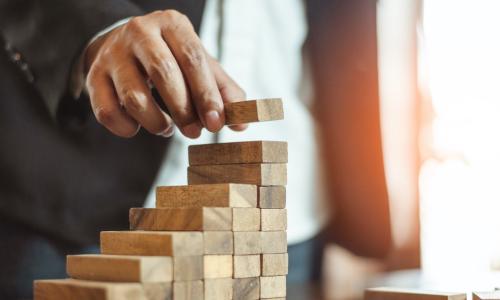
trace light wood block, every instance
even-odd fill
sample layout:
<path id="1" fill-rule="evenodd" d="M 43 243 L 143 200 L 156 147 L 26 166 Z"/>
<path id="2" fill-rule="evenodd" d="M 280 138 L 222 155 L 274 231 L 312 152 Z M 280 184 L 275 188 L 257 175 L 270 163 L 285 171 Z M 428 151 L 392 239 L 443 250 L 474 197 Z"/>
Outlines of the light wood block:
<path id="1" fill-rule="evenodd" d="M 380 288 L 373 288 L 365 290 L 365 299 L 368 300 L 435 300 L 466 300 L 467 298 L 465 293 L 460 293 L 438 292 L 412 289 L 390 288 L 382 287 Z"/>
<path id="2" fill-rule="evenodd" d="M 286 207 L 286 188 L 283 186 L 259 186 L 258 189 L 258 207 L 266 209 L 282 209 Z"/>
<path id="3" fill-rule="evenodd" d="M 161 186 L 156 188 L 156 208 L 162 208 L 197 207 L 257 207 L 257 188 L 253 185 L 243 184 L 223 183 L 221 184 L 205 184 L 195 185 L 173 186 Z"/>
<path id="4" fill-rule="evenodd" d="M 261 236 L 262 242 L 261 241 L 262 249 L 262 253 L 266 254 L 279 253 L 287 253 L 287 238 L 286 231 L 269 231 L 267 232 L 261 232 Z"/>
<path id="5" fill-rule="evenodd" d="M 204 293 L 204 286 L 203 281 L 199 280 L 194 281 L 178 281 L 173 283 L 173 300 L 188 300 L 203 299 Z"/>
<path id="6" fill-rule="evenodd" d="M 210 278 L 208 279 L 219 278 L 231 278 L 233 275 L 233 255 L 206 255 L 202 258 L 204 258 L 204 278 Z"/>
<path id="7" fill-rule="evenodd" d="M 271 277 L 260 277 L 260 298 L 275 298 L 286 297 L 286 276 L 273 276 Z"/>
<path id="8" fill-rule="evenodd" d="M 261 209 L 261 231 L 285 231 L 287 228 L 287 213 L 286 209 Z"/>
<path id="9" fill-rule="evenodd" d="M 173 280 L 173 265 L 171 257 L 137 256 L 111 255 L 101 255 L 87 254 L 85 255 L 68 255 L 66 262 L 67 274 L 72 278 L 77 279 L 99 281 L 128 282 L 168 282 Z"/>
<path id="10" fill-rule="evenodd" d="M 234 250 L 233 241 L 233 231 L 203 231 L 204 243 L 204 254 L 222 254 L 220 255 L 229 254 L 233 254 Z"/>
<path id="11" fill-rule="evenodd" d="M 203 207 L 201 208 L 131 208 L 129 213 L 130 229 L 135 230 L 160 231 L 164 230 L 168 231 L 172 230 L 177 231 L 223 231 L 232 230 L 232 213 L 231 208 L 225 207 L 220 208 L 216 207 Z"/>
<path id="12" fill-rule="evenodd" d="M 476 292 L 472 293 L 473 300 L 500 300 L 500 290 L 494 290 L 496 291 L 484 292 Z"/>
<path id="13" fill-rule="evenodd" d="M 57 300 L 80 299 L 105 300 L 159 300 L 172 299 L 172 292 L 171 283 L 146 283 L 148 284 L 132 283 L 100 282 L 92 281 L 69 279 L 60 279 L 56 280 L 34 280 L 34 300 Z"/>
<path id="14" fill-rule="evenodd" d="M 237 164 L 215 165 L 189 166 L 188 169 L 188 181 L 189 185 L 198 184 L 225 183 L 235 183 L 261 185 L 269 186 L 280 185 L 286 185 L 287 179 L 287 173 L 286 164 L 277 163 L 275 164 L 264 163 L 262 164 L 256 163 L 254 164 Z"/>
<path id="15" fill-rule="evenodd" d="M 186 281 L 199 280 L 203 279 L 203 256 L 177 256 L 173 258 L 173 277 L 174 281 Z"/>
<path id="16" fill-rule="evenodd" d="M 260 277 L 254 277 L 252 278 L 237 278 L 233 279 L 233 299 L 237 299 L 252 300 L 260 298 Z"/>
<path id="17" fill-rule="evenodd" d="M 233 278 L 219 278 L 215 279 L 204 279 L 204 300 L 228 300 L 233 299 Z M 235 299 L 240 299 L 239 297 Z"/>
<path id="18" fill-rule="evenodd" d="M 236 142 L 226 143 L 208 144 L 192 145 L 188 147 L 189 157 L 189 162 L 190 166 L 201 165 L 238 164 L 259 163 L 285 163 L 288 161 L 287 142 L 271 141 L 249 141 L 247 142 Z"/>
<path id="19" fill-rule="evenodd" d="M 261 232 L 257 231 L 258 232 L 234 232 L 234 254 L 237 255 L 260 254 L 262 252 L 261 239 Z"/>
<path id="20" fill-rule="evenodd" d="M 164 256 L 195 256 L 203 254 L 203 236 L 201 232 L 156 232 L 134 231 L 103 231 L 100 236 L 101 240 L 101 254 L 124 255 Z"/>
<path id="21" fill-rule="evenodd" d="M 284 117 L 283 104 L 281 98 L 273 98 L 271 99 L 261 99 L 227 103 L 224 105 L 225 115 L 225 121 L 226 125 L 243 124 L 253 122 L 259 122 L 275 120 L 282 120 Z"/>
<path id="22" fill-rule="evenodd" d="M 262 276 L 273 276 L 288 275 L 288 253 L 282 253 L 280 254 L 263 254 L 261 257 L 261 264 L 262 268 L 261 272 Z"/>
<path id="23" fill-rule="evenodd" d="M 257 208 L 233 208 L 232 211 L 233 213 L 232 218 L 233 222 L 232 229 L 234 231 L 259 231 L 261 227 L 261 213 L 260 215 L 261 210 Z"/>
<path id="24" fill-rule="evenodd" d="M 233 278 L 243 278 L 256 277 L 260 276 L 260 255 L 233 255 L 233 265 L 234 269 Z"/>

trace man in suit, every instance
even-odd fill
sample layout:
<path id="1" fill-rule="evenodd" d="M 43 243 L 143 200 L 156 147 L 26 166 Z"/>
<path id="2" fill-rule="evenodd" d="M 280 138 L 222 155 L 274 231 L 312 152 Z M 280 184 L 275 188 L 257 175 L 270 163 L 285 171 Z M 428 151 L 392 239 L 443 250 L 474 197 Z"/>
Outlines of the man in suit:
<path id="1" fill-rule="evenodd" d="M 203 128 L 211 132 L 219 132 L 224 124 L 223 102 L 245 99 L 244 92 L 208 52 L 196 34 L 200 28 L 205 7 L 204 0 L 140 0 L 76 1 L 60 0 L 44 1 L 26 0 L 18 1 L 0 0 L 0 30 L 4 51 L 0 51 L 0 139 L 0 237 L 2 244 L 0 251 L 0 297 L 7 299 L 31 298 L 32 279 L 64 277 L 64 258 L 66 254 L 96 251 L 99 230 L 127 229 L 127 212 L 130 207 L 142 206 L 161 166 L 165 152 L 174 151 L 169 145 L 175 127 L 187 138 L 198 138 Z M 366 254 L 382 256 L 389 245 L 386 194 L 379 179 L 368 191 L 371 203 L 365 203 L 366 195 L 336 198 L 342 222 L 336 222 L 335 226 L 349 245 L 360 232 L 370 237 L 355 245 Z M 303 238 L 290 247 L 290 253 L 316 254 L 315 243 L 301 243 Z M 370 212 L 381 212 L 361 223 L 357 199 Z M 383 168 L 379 164 L 370 167 L 372 177 L 382 178 Z M 312 239 L 318 232 L 322 224 L 316 223 L 305 238 Z M 326 114 L 336 107 L 325 101 L 318 101 Z M 345 158 L 335 157 L 327 161 L 335 169 L 335 163 L 349 163 Z M 335 172 L 335 180 L 348 187 L 350 181 Z M 378 163 L 380 159 L 378 139 L 372 152 Z M 324 128 L 331 128 L 327 115 L 320 115 Z M 366 119 L 367 130 L 376 130 L 371 118 Z M 314 23 L 325 19 L 324 12 Z M 321 48 L 316 51 L 323 55 L 327 49 Z M 243 130 L 244 126 L 236 126 L 233 130 Z M 307 6 L 315 9 L 314 0 Z M 379 239 L 375 247 L 372 239 Z M 305 261 L 291 257 L 291 261 Z"/>

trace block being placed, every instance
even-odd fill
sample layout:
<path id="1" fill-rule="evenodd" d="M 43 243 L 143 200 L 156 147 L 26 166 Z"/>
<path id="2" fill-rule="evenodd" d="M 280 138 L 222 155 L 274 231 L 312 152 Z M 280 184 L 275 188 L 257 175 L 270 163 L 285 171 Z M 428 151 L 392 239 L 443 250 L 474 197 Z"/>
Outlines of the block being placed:
<path id="1" fill-rule="evenodd" d="M 279 254 L 262 254 L 261 259 L 261 265 L 262 269 L 261 270 L 262 276 L 273 276 L 288 275 L 288 253 L 281 253 Z"/>
<path id="2" fill-rule="evenodd" d="M 287 228 L 287 213 L 286 209 L 261 209 L 261 231 L 285 231 Z"/>
<path id="3" fill-rule="evenodd" d="M 203 269 L 204 267 L 204 278 L 210 278 L 208 279 L 219 278 L 231 278 L 233 275 L 233 255 L 206 255 L 203 257 L 204 261 Z"/>
<path id="4" fill-rule="evenodd" d="M 283 186 L 258 186 L 258 207 L 266 209 L 282 209 L 286 207 L 286 188 Z"/>
<path id="5" fill-rule="evenodd" d="M 269 141 L 249 141 L 247 142 L 242 142 L 222 143 L 210 144 L 192 145 L 188 147 L 189 155 L 189 162 L 190 166 L 199 165 L 240 164 L 257 163 L 286 163 L 288 159 L 287 148 L 287 142 Z"/>
<path id="6" fill-rule="evenodd" d="M 494 290 L 496 291 L 484 292 L 476 292 L 472 293 L 473 300 L 500 300 L 500 290 Z"/>
<path id="7" fill-rule="evenodd" d="M 204 207 L 200 208 L 131 208 L 129 213 L 130 229 L 135 230 L 160 231 L 205 231 L 225 231 L 232 230 L 232 213 L 231 208 L 225 207 L 220 208 L 216 207 Z"/>
<path id="8" fill-rule="evenodd" d="M 379 288 L 372 288 L 365 290 L 365 300 L 466 300 L 467 298 L 466 293 L 453 293 L 445 292 L 429 291 L 414 289 L 391 288 L 387 287 L 381 287 Z"/>
<path id="9" fill-rule="evenodd" d="M 101 234 L 101 254 L 124 255 L 162 256 L 195 256 L 203 254 L 203 236 L 201 232 L 158 232 L 136 231 L 103 231 Z"/>
<path id="10" fill-rule="evenodd" d="M 203 231 L 204 247 L 204 254 L 233 254 L 234 250 L 233 241 L 233 231 Z"/>
<path id="11" fill-rule="evenodd" d="M 224 105 L 225 117 L 225 124 L 228 125 L 241 124 L 253 122 L 259 122 L 275 120 L 282 120 L 284 117 L 283 104 L 281 98 L 272 98 L 270 99 L 261 99 L 227 103 Z"/>
<path id="12" fill-rule="evenodd" d="M 233 280 L 232 278 L 219 278 L 215 279 L 204 279 L 204 300 L 228 300 L 233 299 Z M 242 298 L 234 298 L 235 299 L 244 299 Z"/>
<path id="13" fill-rule="evenodd" d="M 237 164 L 188 166 L 188 181 L 189 185 L 198 184 L 225 183 L 235 183 L 261 185 L 270 186 L 281 185 L 286 185 L 287 179 L 287 175 L 286 164 L 278 163 L 269 164 L 271 163 L 255 163 L 251 164 Z"/>
<path id="14" fill-rule="evenodd" d="M 260 277 L 260 298 L 277 298 L 286 297 L 286 276 L 273 276 L 271 277 Z"/>
<path id="15" fill-rule="evenodd" d="M 243 232 L 234 232 L 234 254 L 237 255 L 260 254 L 262 252 L 261 239 L 261 232 L 257 231 L 258 232 L 247 232 L 241 231 Z"/>
<path id="16" fill-rule="evenodd" d="M 195 207 L 256 207 L 257 203 L 257 190 L 256 185 L 226 183 L 220 184 L 207 184 L 176 186 L 161 186 L 156 188 L 156 208 Z"/>
<path id="17" fill-rule="evenodd" d="M 260 276 L 260 255 L 234 255 L 233 258 L 233 267 L 234 269 L 233 278 L 243 278 L 256 277 Z"/>
<path id="18" fill-rule="evenodd" d="M 173 283 L 173 300 L 188 300 L 203 299 L 204 293 L 204 286 L 203 281 L 199 280 L 194 281 L 178 281 Z"/>
<path id="19" fill-rule="evenodd" d="M 86 254 L 84 255 L 68 255 L 66 262 L 67 274 L 72 278 L 77 279 L 97 281 L 130 282 L 168 282 L 173 280 L 173 265 L 171 257 L 141 256 L 109 255 L 104 255 Z"/>
<path id="20" fill-rule="evenodd" d="M 252 300 L 260 298 L 260 277 L 253 277 L 251 278 L 237 278 L 233 279 L 233 299 L 239 299 Z"/>
<path id="21" fill-rule="evenodd" d="M 203 256 L 177 256 L 173 258 L 173 277 L 174 281 L 188 281 L 199 280 L 203 279 L 204 266 L 203 265 Z"/>
<path id="22" fill-rule="evenodd" d="M 232 211 L 233 215 L 232 216 L 232 222 L 233 220 L 232 229 L 234 231 L 259 231 L 261 227 L 261 209 L 255 208 L 233 208 Z"/>
<path id="23" fill-rule="evenodd" d="M 287 236 L 286 231 L 269 231 L 267 232 L 261 232 L 261 239 L 262 253 L 266 254 L 279 253 L 287 253 Z"/>

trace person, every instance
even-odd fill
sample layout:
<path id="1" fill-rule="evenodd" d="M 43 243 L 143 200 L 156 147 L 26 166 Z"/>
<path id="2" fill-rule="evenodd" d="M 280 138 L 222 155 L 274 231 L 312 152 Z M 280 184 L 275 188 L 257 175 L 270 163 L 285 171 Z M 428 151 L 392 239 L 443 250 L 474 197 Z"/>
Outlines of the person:
<path id="1" fill-rule="evenodd" d="M 308 15 L 303 1 L 167 0 L 137 0 L 79 1 L 57 0 L 42 2 L 32 0 L 16 1 L 0 0 L 0 29 L 5 51 L 0 52 L 0 135 L 2 142 L 0 149 L 0 224 L 1 249 L 0 296 L 4 299 L 31 298 L 32 279 L 65 277 L 64 266 L 66 254 L 97 251 L 99 230 L 127 229 L 128 208 L 153 204 L 155 185 L 186 184 L 186 149 L 189 144 L 249 140 L 286 140 L 289 144 L 287 201 L 289 224 L 288 232 L 290 265 L 289 284 L 304 282 L 318 277 L 322 244 L 318 235 L 327 222 L 326 210 L 321 205 L 320 183 L 315 123 L 310 108 L 311 95 L 303 95 L 311 80 L 302 56 L 308 30 Z M 283 97 L 286 118 L 282 121 L 224 128 L 223 103 L 265 97 Z M 375 252 L 380 256 L 388 247 L 385 197 L 383 190 L 372 201 L 382 213 L 379 220 L 370 219 L 365 225 L 360 225 L 359 206 L 354 205 L 338 218 L 369 235 L 373 224 L 381 225 L 372 237 L 382 240 Z M 349 232 L 341 223 L 337 225 L 347 237 Z M 346 203 L 345 197 L 340 197 L 335 203 Z"/>

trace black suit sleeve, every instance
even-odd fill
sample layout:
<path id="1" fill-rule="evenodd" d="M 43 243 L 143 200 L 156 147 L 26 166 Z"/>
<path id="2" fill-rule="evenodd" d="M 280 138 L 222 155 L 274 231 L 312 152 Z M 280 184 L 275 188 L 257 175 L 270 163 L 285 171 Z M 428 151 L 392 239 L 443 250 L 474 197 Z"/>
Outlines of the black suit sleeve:
<path id="1" fill-rule="evenodd" d="M 72 66 L 89 40 L 98 32 L 117 21 L 130 16 L 141 14 L 142 10 L 131 2 L 123 0 L 0 0 L 0 33 L 5 43 L 5 47 L 17 61 L 28 80 L 32 82 L 42 97 L 50 114 L 55 117 L 60 100 L 68 91 L 68 83 Z"/>

